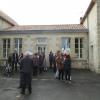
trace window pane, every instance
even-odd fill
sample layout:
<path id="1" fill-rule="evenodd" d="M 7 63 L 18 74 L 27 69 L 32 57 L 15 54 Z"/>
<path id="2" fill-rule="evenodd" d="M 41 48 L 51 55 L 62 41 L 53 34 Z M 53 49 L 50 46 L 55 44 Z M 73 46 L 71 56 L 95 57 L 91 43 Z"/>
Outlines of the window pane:
<path id="1" fill-rule="evenodd" d="M 19 44 L 19 48 L 22 48 L 22 44 Z"/>
<path id="2" fill-rule="evenodd" d="M 78 53 L 79 51 L 77 47 L 75 50 L 75 53 Z"/>
<path id="3" fill-rule="evenodd" d="M 82 49 L 80 49 L 80 53 L 82 53 Z"/>
<path id="4" fill-rule="evenodd" d="M 15 44 L 15 48 L 18 48 L 18 44 Z"/>
<path id="5" fill-rule="evenodd" d="M 83 48 L 83 40 L 84 39 L 80 38 L 80 48 Z"/>
<path id="6" fill-rule="evenodd" d="M 3 48 L 3 57 L 6 57 L 6 48 Z"/>
<path id="7" fill-rule="evenodd" d="M 7 57 L 8 57 L 10 53 L 10 49 L 8 47 L 7 52 Z"/>
<path id="8" fill-rule="evenodd" d="M 80 54 L 80 58 L 82 58 L 83 57 L 81 53 Z"/>
<path id="9" fill-rule="evenodd" d="M 19 48 L 22 48 L 22 38 L 20 38 L 19 41 Z"/>
<path id="10" fill-rule="evenodd" d="M 80 48 L 83 48 L 83 44 L 80 44 Z"/>
<path id="11" fill-rule="evenodd" d="M 3 48 L 6 48 L 6 40 L 4 38 L 3 43 Z"/>
<path id="12" fill-rule="evenodd" d="M 8 39 L 8 48 L 10 48 L 10 39 Z"/>
<path id="13" fill-rule="evenodd" d="M 75 44 L 78 44 L 78 38 L 75 38 Z"/>
<path id="14" fill-rule="evenodd" d="M 78 48 L 78 44 L 75 44 L 75 48 Z"/>
<path id="15" fill-rule="evenodd" d="M 82 45 L 83 40 L 84 39 L 80 38 L 80 42 Z"/>
<path id="16" fill-rule="evenodd" d="M 17 50 L 18 46 L 18 39 L 16 37 L 15 42 L 15 47 Z"/>

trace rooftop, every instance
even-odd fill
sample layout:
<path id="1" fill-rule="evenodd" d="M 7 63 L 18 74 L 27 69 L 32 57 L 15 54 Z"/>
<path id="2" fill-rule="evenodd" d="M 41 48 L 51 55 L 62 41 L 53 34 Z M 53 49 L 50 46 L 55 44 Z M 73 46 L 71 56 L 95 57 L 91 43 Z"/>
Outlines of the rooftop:
<path id="1" fill-rule="evenodd" d="M 66 25 L 62 24 L 64 25 L 24 25 L 20 26 L 22 25 L 19 26 L 15 26 L 5 30 L 5 31 L 9 31 L 20 30 L 63 30 L 66 29 L 64 30 L 76 29 L 77 30 L 82 29 L 86 29 L 85 26 L 78 24 L 64 24 Z"/>
<path id="2" fill-rule="evenodd" d="M 11 34 L 21 34 L 19 33 L 24 34 L 30 33 L 28 34 L 33 33 L 31 34 L 35 33 L 39 33 L 49 32 L 52 33 L 50 32 L 54 33 L 53 32 L 59 33 L 63 32 L 64 33 L 74 33 L 79 32 L 77 33 L 86 32 L 87 34 L 88 30 L 85 26 L 84 26 L 81 24 L 65 24 L 61 25 L 24 25 L 20 26 L 22 25 L 16 26 L 14 26 L 10 28 L 6 29 L 2 31 L 0 31 L 0 34 L 8 33 Z"/>
<path id="3" fill-rule="evenodd" d="M 9 23 L 14 26 L 17 25 L 18 25 L 13 19 L 0 10 L 0 17 Z"/>

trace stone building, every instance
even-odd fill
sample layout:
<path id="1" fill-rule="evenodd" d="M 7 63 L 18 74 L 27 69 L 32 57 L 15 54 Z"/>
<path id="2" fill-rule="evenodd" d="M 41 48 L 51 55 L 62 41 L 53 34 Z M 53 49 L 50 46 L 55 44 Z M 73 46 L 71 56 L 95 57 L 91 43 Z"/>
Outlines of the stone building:
<path id="1" fill-rule="evenodd" d="M 88 36 L 88 55 L 89 65 L 89 69 L 90 69 L 97 72 L 98 73 L 100 73 L 100 0 L 91 0 L 90 4 L 84 16 L 81 21 L 82 26 L 83 25 L 89 30 L 88 34 L 87 38 Z"/>
<path id="2" fill-rule="evenodd" d="M 14 51 L 15 47 L 20 55 L 21 52 L 26 52 L 24 51 L 29 50 L 34 53 L 37 52 L 44 52 L 46 56 L 46 66 L 48 66 L 48 55 L 50 51 L 56 52 L 57 50 L 61 50 L 65 48 L 66 48 L 67 45 L 70 50 L 70 54 L 72 59 L 72 67 L 75 68 L 79 68 L 90 69 L 99 73 L 100 61 L 99 48 L 100 46 L 99 41 L 100 39 L 99 30 L 100 25 L 99 24 L 99 12 L 100 6 L 99 8 L 100 3 L 99 0 L 95 1 L 96 0 L 92 0 L 83 18 L 81 18 L 81 20 L 80 24 L 75 24 L 57 25 L 22 25 L 24 26 L 19 25 L 6 15 L 2 13 L 0 13 L 0 22 L 5 23 L 4 25 L 0 23 L 0 59 L 4 59 L 8 57 L 9 53 L 11 53 Z"/>
<path id="3" fill-rule="evenodd" d="M 44 52 L 46 56 L 46 61 L 48 66 L 48 56 L 50 51 L 56 52 L 58 50 L 62 50 L 62 48 L 64 48 L 65 41 L 68 40 L 69 47 L 71 51 L 70 50 L 71 57 L 72 55 L 73 60 L 77 60 L 77 63 L 79 63 L 78 67 L 75 63 L 73 67 L 76 67 L 83 68 L 88 66 L 84 65 L 87 61 L 87 54 L 88 56 L 87 44 L 88 40 L 87 35 L 88 30 L 82 25 L 70 24 L 72 25 L 39 25 L 21 26 L 16 26 L 9 28 L 6 29 L 0 32 L 1 43 L 2 45 L 0 49 L 2 50 L 2 52 L 0 56 L 2 58 L 7 58 L 8 55 L 10 51 L 13 52 L 16 47 L 18 52 L 18 53 L 25 52 L 27 50 L 29 50 L 34 53 L 37 52 Z"/>

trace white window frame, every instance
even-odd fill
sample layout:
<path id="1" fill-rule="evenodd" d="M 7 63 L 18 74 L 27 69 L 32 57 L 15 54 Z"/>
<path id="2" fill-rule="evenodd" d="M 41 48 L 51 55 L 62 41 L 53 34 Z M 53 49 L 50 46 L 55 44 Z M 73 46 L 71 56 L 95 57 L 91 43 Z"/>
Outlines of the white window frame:
<path id="1" fill-rule="evenodd" d="M 81 52 L 80 50 L 81 48 L 82 50 L 83 51 L 83 46 L 82 47 L 82 48 L 80 47 L 81 43 L 80 45 L 81 41 L 80 43 L 81 39 L 82 39 L 82 46 L 83 44 L 83 38 L 79 37 L 74 38 L 77 39 L 78 39 L 78 48 L 75 47 L 75 50 L 78 49 L 78 56 L 76 56 L 80 59 L 83 58 L 83 52 L 82 53 L 82 58 L 81 56 Z M 76 43 L 75 44 L 76 46 Z M 76 52 L 75 51 L 75 53 L 76 53 Z"/>
<path id="2" fill-rule="evenodd" d="M 10 39 L 10 43 L 11 41 L 10 38 L 4 38 L 3 41 L 3 45 L 4 47 L 4 40 L 6 40 L 6 43 L 5 48 L 3 47 L 3 57 L 5 58 L 7 59 L 8 57 L 8 52 L 9 54 L 8 49 L 8 39 L 9 41 Z M 5 57 L 4 56 L 4 49 L 6 50 L 5 55 Z M 11 43 L 10 44 L 11 47 Z M 9 47 L 9 49 L 10 49 L 10 48 Z"/>

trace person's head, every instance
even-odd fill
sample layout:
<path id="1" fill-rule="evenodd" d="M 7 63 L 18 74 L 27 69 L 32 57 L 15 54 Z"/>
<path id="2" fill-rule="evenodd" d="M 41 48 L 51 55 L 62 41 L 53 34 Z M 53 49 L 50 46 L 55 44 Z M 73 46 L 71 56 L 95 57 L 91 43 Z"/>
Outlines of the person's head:
<path id="1" fill-rule="evenodd" d="M 27 50 L 24 54 L 24 57 L 28 57 L 29 56 L 29 52 Z"/>
<path id="2" fill-rule="evenodd" d="M 17 53 L 17 49 L 15 47 L 14 52 L 15 53 Z"/>
<path id="3" fill-rule="evenodd" d="M 25 57 L 29 57 L 33 55 L 32 54 L 30 51 L 26 51 L 24 54 Z"/>
<path id="4" fill-rule="evenodd" d="M 61 52 L 59 51 L 57 51 L 57 55 L 61 55 Z"/>
<path id="5" fill-rule="evenodd" d="M 50 51 L 50 54 L 52 54 L 52 51 Z"/>

